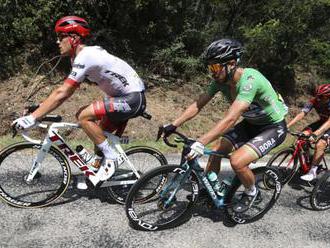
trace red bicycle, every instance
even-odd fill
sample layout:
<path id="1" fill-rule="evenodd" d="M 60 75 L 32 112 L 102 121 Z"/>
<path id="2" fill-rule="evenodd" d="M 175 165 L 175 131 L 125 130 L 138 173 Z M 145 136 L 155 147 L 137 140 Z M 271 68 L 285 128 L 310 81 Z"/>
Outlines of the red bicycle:
<path id="1" fill-rule="evenodd" d="M 297 137 L 297 139 L 291 147 L 283 149 L 278 152 L 274 154 L 268 162 L 266 166 L 274 167 L 278 167 L 281 177 L 281 181 L 282 185 L 287 183 L 298 173 L 301 175 L 308 173 L 311 167 L 311 163 L 313 155 L 310 150 L 314 150 L 314 148 L 309 141 L 309 136 L 301 132 L 297 132 L 287 131 L 292 135 Z M 324 155 L 318 169 L 318 174 L 322 171 L 328 170 L 328 168 L 325 156 Z"/>

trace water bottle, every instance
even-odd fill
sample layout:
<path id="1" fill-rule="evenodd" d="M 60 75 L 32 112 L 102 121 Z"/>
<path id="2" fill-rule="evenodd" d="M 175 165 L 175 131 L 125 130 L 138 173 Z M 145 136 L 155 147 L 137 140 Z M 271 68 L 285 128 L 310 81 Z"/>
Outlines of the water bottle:
<path id="1" fill-rule="evenodd" d="M 220 196 L 220 192 L 221 186 L 220 184 L 216 173 L 212 171 L 208 172 L 207 176 L 210 183 L 212 187 L 216 194 Z"/>
<path id="2" fill-rule="evenodd" d="M 227 193 L 229 189 L 231 186 L 231 179 L 230 181 L 226 179 L 224 179 L 221 183 L 220 185 L 219 196 L 224 197 Z"/>
<path id="3" fill-rule="evenodd" d="M 78 145 L 75 150 L 76 150 L 76 151 L 79 156 L 84 162 L 88 164 L 90 162 L 91 162 L 94 156 L 87 151 L 82 145 Z"/>

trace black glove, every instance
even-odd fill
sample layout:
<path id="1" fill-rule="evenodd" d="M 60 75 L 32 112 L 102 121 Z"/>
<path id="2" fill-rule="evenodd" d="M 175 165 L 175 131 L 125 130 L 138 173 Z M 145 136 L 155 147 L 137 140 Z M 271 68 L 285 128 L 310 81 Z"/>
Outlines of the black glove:
<path id="1" fill-rule="evenodd" d="M 166 137 L 170 135 L 174 132 L 175 132 L 175 131 L 177 127 L 171 124 L 167 124 L 163 126 L 163 132 L 165 136 Z"/>
<path id="2" fill-rule="evenodd" d="M 34 112 L 34 111 L 40 107 L 40 104 L 31 104 L 33 105 L 28 105 L 24 107 L 23 114 L 23 116 L 27 115 Z"/>

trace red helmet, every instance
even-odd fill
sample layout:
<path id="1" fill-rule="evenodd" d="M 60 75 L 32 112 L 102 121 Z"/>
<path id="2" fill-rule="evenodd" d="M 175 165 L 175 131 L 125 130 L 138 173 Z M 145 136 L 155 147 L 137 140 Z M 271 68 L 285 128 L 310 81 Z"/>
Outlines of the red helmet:
<path id="1" fill-rule="evenodd" d="M 329 98 L 330 94 L 330 84 L 325 84 L 318 86 L 316 89 L 315 95 L 318 96 L 328 96 Z"/>
<path id="2" fill-rule="evenodd" d="M 55 28 L 55 32 L 58 33 L 75 33 L 79 35 L 84 38 L 90 35 L 90 29 L 88 24 L 86 20 L 82 18 L 75 16 L 67 16 L 60 19 L 56 22 Z"/>

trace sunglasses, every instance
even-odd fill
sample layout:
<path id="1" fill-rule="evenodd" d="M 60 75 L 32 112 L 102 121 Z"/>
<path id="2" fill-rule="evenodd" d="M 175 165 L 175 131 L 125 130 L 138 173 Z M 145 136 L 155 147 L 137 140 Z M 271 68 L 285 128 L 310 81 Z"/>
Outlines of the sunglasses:
<path id="1" fill-rule="evenodd" d="M 208 70 L 212 73 L 217 73 L 221 71 L 222 71 L 225 66 L 224 64 L 210 64 L 212 65 L 208 65 Z"/>

